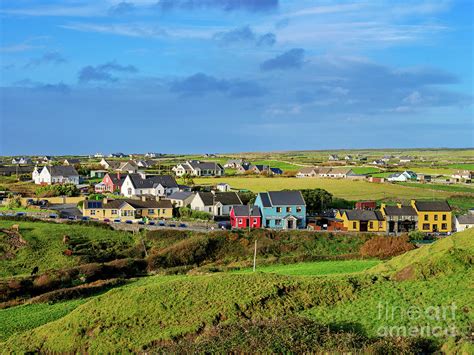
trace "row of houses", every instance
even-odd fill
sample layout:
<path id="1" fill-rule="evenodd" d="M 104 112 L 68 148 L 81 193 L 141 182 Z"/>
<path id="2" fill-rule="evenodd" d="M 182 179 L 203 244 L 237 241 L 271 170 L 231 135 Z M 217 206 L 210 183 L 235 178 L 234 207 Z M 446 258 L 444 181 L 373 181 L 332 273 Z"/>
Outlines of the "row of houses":
<path id="1" fill-rule="evenodd" d="M 343 178 L 358 177 L 363 175 L 355 174 L 351 168 L 341 167 L 307 167 L 300 170 L 295 176 L 300 178 L 305 177 L 320 177 L 339 178 Z"/>

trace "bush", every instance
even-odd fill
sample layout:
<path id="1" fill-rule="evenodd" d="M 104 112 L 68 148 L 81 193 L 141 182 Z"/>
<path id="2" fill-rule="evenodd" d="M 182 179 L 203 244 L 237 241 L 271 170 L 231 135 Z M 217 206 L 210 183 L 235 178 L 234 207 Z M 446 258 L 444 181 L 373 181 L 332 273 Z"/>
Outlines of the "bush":
<path id="1" fill-rule="evenodd" d="M 9 197 L 7 205 L 7 208 L 12 209 L 18 208 L 21 207 L 21 197 L 18 195 L 11 195 L 13 196 Z"/>
<path id="2" fill-rule="evenodd" d="M 361 247 L 360 251 L 361 255 L 365 257 L 388 258 L 399 255 L 411 250 L 415 249 L 415 246 L 409 242 L 407 237 L 387 237 L 379 236 L 373 238 L 369 240 Z"/>
<path id="3" fill-rule="evenodd" d="M 40 187 L 36 190 L 36 195 L 39 197 L 49 197 L 62 196 L 66 196 L 70 197 L 79 195 L 79 191 L 74 184 L 54 184 L 52 185 L 48 185 Z"/>
<path id="4" fill-rule="evenodd" d="M 205 220 L 210 220 L 212 219 L 212 215 L 206 212 L 192 210 L 191 208 L 185 207 L 180 207 L 178 210 L 178 217 L 194 219 Z"/>

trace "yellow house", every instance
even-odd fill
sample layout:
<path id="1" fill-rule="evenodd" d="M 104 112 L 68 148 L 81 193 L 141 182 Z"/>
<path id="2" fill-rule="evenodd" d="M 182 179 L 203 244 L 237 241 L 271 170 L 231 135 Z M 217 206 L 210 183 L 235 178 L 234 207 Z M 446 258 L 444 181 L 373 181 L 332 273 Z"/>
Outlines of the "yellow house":
<path id="1" fill-rule="evenodd" d="M 337 212 L 336 217 L 338 219 L 342 219 L 344 227 L 347 231 L 362 232 L 386 232 L 386 222 L 383 216 L 380 211 L 363 210 L 356 209 L 352 210 L 341 210 Z"/>
<path id="2" fill-rule="evenodd" d="M 119 219 L 125 221 L 145 218 L 152 219 L 168 219 L 173 217 L 172 213 L 173 208 L 170 200 L 147 200 L 125 199 L 119 199 L 113 200 L 103 199 L 102 201 L 92 200 L 88 200 L 84 201 L 83 212 L 83 216 L 93 219 L 102 220 L 107 219 L 112 220 Z"/>
<path id="3" fill-rule="evenodd" d="M 418 215 L 418 230 L 422 232 L 431 233 L 447 233 L 452 231 L 452 210 L 447 201 L 420 201 L 412 200 L 411 205 L 416 211 Z"/>

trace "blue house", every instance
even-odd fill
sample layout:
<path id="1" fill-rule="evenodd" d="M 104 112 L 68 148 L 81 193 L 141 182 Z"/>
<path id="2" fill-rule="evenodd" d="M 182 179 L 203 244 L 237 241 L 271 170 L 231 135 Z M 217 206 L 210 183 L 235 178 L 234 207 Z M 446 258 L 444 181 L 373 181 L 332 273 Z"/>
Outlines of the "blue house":
<path id="1" fill-rule="evenodd" d="M 259 207 L 262 215 L 262 227 L 276 229 L 298 229 L 306 227 L 306 205 L 303 197 L 300 191 L 272 191 L 268 192 L 263 192 L 258 194 L 255 201 L 255 205 Z"/>

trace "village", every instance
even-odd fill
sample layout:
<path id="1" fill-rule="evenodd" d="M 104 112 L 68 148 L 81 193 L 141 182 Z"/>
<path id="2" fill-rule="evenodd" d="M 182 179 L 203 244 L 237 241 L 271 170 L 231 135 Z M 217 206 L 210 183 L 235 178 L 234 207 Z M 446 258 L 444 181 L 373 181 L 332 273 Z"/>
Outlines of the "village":
<path id="1" fill-rule="evenodd" d="M 297 189 L 297 182 L 305 180 L 323 181 L 328 180 L 360 181 L 373 184 L 417 184 L 423 186 L 442 183 L 446 186 L 470 186 L 474 175 L 472 170 L 455 170 L 450 175 L 417 173 L 407 167 L 415 158 L 408 156 L 384 155 L 369 161 L 367 156 L 329 154 L 321 166 L 294 166 L 291 172 L 270 164 L 252 164 L 249 159 L 231 157 L 225 160 L 213 153 L 183 161 L 178 159 L 163 161 L 163 156 L 157 153 L 128 156 L 122 153 L 113 153 L 108 156 L 98 153 L 87 157 L 74 157 L 62 159 L 48 156 L 34 158 L 26 157 L 14 157 L 0 168 L 0 174 L 21 177 L 38 187 L 46 187 L 47 194 L 43 197 L 4 192 L 2 203 L 7 206 L 14 199 L 27 209 L 19 211 L 5 209 L 4 215 L 35 215 L 44 208 L 52 212 L 42 217 L 85 221 L 99 221 L 117 226 L 121 224 L 169 228 L 242 229 L 261 228 L 279 230 L 306 230 L 359 233 L 369 232 L 387 235 L 398 235 L 417 232 L 427 235 L 448 235 L 456 231 L 461 231 L 474 225 L 474 203 L 460 213 L 445 199 L 412 197 L 394 201 L 356 200 L 341 207 L 330 200 L 314 202 L 313 189 Z M 294 179 L 294 187 L 277 190 L 252 191 L 245 186 L 234 187 L 232 183 L 239 176 L 250 179 L 256 177 L 270 180 L 277 177 Z M 75 192 L 54 197 L 47 186 L 71 186 Z M 371 170 L 370 166 L 391 167 L 386 170 Z M 195 183 L 194 179 L 207 179 L 205 184 Z M 55 205 L 62 207 L 55 211 Z M 364 173 L 373 171 L 377 174 Z"/>

